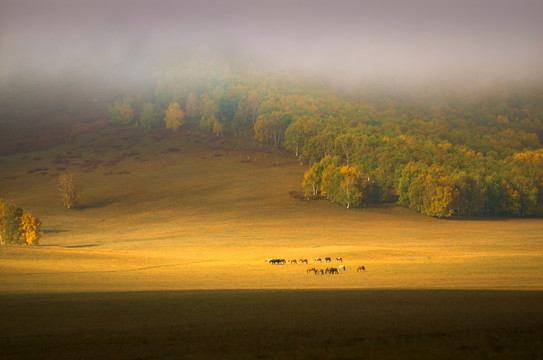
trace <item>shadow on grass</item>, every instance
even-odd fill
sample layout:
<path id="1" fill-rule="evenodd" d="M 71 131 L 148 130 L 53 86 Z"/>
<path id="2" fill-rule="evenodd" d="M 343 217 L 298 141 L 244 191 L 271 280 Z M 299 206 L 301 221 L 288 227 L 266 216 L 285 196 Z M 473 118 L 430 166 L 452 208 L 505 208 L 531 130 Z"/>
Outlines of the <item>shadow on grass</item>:
<path id="1" fill-rule="evenodd" d="M 41 247 L 49 247 L 68 248 L 88 248 L 93 247 L 101 245 L 97 243 L 91 243 L 93 244 L 88 244 L 70 245 L 60 245 L 56 244 L 42 245 L 38 245 Z"/>
<path id="2" fill-rule="evenodd" d="M 0 348 L 4 357 L 9 359 L 40 358 L 45 348 L 47 357 L 58 359 L 90 358 L 255 359 L 466 359 L 541 359 L 543 354 L 543 291 L 378 290 L 191 290 L 175 291 L 36 293 L 3 293 L 0 299 L 0 308 L 7 308 L 0 318 Z"/>
<path id="3" fill-rule="evenodd" d="M 76 245 L 62 246 L 60 247 L 67 248 L 86 248 L 98 246 L 100 244 L 94 243 L 92 244 L 84 244 Z"/>
<path id="4" fill-rule="evenodd" d="M 43 233 L 46 234 L 53 234 L 67 232 L 68 230 L 52 229 L 50 230 L 43 230 Z"/>
<path id="5" fill-rule="evenodd" d="M 79 205 L 76 210 L 81 210 L 99 208 L 103 208 L 113 204 L 119 201 L 119 199 L 117 198 L 110 198 L 102 200 L 87 203 Z"/>

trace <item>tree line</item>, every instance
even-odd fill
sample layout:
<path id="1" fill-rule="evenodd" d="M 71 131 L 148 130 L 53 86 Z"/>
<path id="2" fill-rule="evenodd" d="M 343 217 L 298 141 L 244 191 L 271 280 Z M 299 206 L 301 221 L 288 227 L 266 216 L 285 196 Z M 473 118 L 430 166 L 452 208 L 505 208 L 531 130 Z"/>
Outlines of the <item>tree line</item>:
<path id="1" fill-rule="evenodd" d="M 285 147 L 310 166 L 301 183 L 308 198 L 323 197 L 349 208 L 371 203 L 396 202 L 435 217 L 497 215 L 522 216 L 543 215 L 543 150 L 540 143 L 543 133 L 543 87 L 499 85 L 492 89 L 463 91 L 432 85 L 416 88 L 394 89 L 371 86 L 342 89 L 318 80 L 256 71 L 231 64 L 216 66 L 182 64 L 164 68 L 157 72 L 154 94 L 146 99 L 128 96 L 115 102 L 109 112 L 112 125 L 133 124 L 146 129 L 165 127 L 175 131 L 187 124 L 218 136 L 226 133 L 242 136 L 252 136 L 256 141 Z"/>

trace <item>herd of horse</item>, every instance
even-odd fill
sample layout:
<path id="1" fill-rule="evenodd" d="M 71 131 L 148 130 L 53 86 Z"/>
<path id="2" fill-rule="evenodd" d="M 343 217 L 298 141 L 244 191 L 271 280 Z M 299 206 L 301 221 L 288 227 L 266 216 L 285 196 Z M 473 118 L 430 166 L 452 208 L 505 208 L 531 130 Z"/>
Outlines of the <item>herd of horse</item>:
<path id="1" fill-rule="evenodd" d="M 311 267 L 307 268 L 306 274 L 312 272 L 316 275 L 333 274 L 339 274 L 340 270 L 346 271 L 346 267 L 342 264 L 337 267 L 328 267 L 324 270 L 321 268 Z M 288 263 L 291 264 L 308 264 L 308 259 L 304 258 L 300 259 L 291 259 L 287 261 L 286 259 L 275 258 L 275 259 L 266 258 L 265 261 L 272 265 L 284 265 Z M 357 267 L 357 272 L 366 271 L 366 267 L 362 265 Z M 324 260 L 327 263 L 333 262 L 331 257 L 325 257 Z M 315 263 L 319 262 L 322 263 L 322 258 L 318 257 L 314 259 Z M 336 261 L 342 263 L 343 259 L 340 257 L 335 257 Z"/>

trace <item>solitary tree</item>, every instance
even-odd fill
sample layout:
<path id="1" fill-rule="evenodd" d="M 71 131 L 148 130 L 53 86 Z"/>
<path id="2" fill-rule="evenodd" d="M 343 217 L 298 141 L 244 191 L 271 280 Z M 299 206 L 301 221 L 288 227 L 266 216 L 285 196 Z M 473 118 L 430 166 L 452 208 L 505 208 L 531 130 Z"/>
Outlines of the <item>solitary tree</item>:
<path id="1" fill-rule="evenodd" d="M 65 174 L 61 174 L 59 177 L 58 188 L 60 192 L 62 198 L 62 202 L 65 207 L 70 209 L 79 205 L 81 198 L 81 191 L 80 187 L 77 183 L 76 179 L 73 173 L 69 173 Z"/>

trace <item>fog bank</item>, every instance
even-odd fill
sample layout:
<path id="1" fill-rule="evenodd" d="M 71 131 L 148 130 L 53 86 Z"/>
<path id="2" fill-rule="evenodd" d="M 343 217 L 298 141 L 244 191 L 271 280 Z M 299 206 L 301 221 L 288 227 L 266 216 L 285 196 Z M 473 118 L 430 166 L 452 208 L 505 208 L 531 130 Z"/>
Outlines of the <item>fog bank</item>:
<path id="1" fill-rule="evenodd" d="M 375 79 L 419 81 L 435 77 L 448 78 L 493 78 L 540 79 L 543 67 L 543 2 L 536 0 L 505 1 L 499 0 L 452 1 L 448 0 L 384 1 L 265 0 L 261 1 L 237 0 L 231 1 L 209 0 L 198 1 L 148 0 L 93 1 L 53 0 L 0 0 L 0 78 L 60 78 L 83 77 L 101 81 L 125 81 L 148 77 L 164 58 L 177 54 L 196 56 L 203 55 L 241 54 L 265 60 L 271 65 L 352 81 Z"/>

